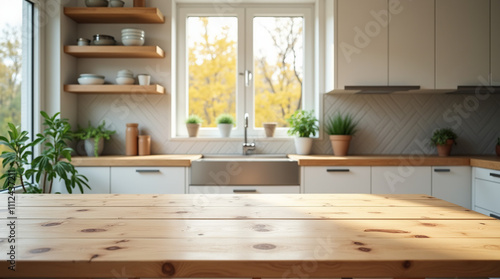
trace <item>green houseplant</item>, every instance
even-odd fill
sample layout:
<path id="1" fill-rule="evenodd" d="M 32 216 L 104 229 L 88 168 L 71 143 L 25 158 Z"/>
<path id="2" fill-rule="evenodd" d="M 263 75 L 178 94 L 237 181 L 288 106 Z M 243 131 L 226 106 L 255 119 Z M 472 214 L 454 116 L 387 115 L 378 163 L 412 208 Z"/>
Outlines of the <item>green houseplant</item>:
<path id="1" fill-rule="evenodd" d="M 432 134 L 431 140 L 432 144 L 436 146 L 437 150 L 439 156 L 449 156 L 451 152 L 451 148 L 453 144 L 456 144 L 457 134 L 450 128 L 442 128 L 434 131 L 433 136 Z"/>
<path id="2" fill-rule="evenodd" d="M 230 134 L 235 122 L 234 117 L 230 114 L 221 114 L 216 118 L 216 122 L 221 135 L 221 137 L 230 137 Z"/>
<path id="3" fill-rule="evenodd" d="M 9 188 L 12 181 L 18 180 L 25 193 L 51 193 L 54 180 L 58 178 L 63 181 L 68 193 L 72 193 L 73 189 L 77 187 L 83 194 L 84 190 L 84 186 L 90 189 L 87 178 L 79 173 L 71 163 L 71 154 L 74 150 L 66 144 L 73 138 L 70 125 L 67 119 L 58 118 L 59 112 L 52 117 L 42 110 L 40 113 L 44 119 L 43 125 L 46 127 L 41 133 L 37 134 L 34 141 L 29 142 L 28 132 L 22 131 L 11 123 L 9 125 L 8 138 L 4 136 L 0 136 L 0 144 L 5 145 L 11 151 L 3 151 L 0 157 L 3 158 L 2 164 L 4 168 L 7 167 L 7 173 L 1 177 L 12 175 L 9 179 L 6 179 L 3 188 Z M 41 146 L 41 154 L 35 158 L 30 164 L 28 160 L 31 153 L 30 149 L 36 147 Z M 29 182 L 33 177 L 34 183 Z"/>
<path id="4" fill-rule="evenodd" d="M 287 120 L 290 126 L 288 134 L 292 136 L 295 135 L 294 140 L 297 154 L 301 155 L 305 155 L 310 154 L 312 146 L 312 139 L 310 136 L 315 136 L 319 128 L 317 124 L 318 120 L 314 114 L 314 111 L 296 110 Z"/>
<path id="5" fill-rule="evenodd" d="M 197 137 L 200 126 L 201 128 L 201 123 L 203 122 L 202 118 L 195 114 L 191 114 L 186 120 L 186 126 L 188 133 L 189 137 Z"/>
<path id="6" fill-rule="evenodd" d="M 76 139 L 84 140 L 85 151 L 88 156 L 93 156 L 97 157 L 102 154 L 104 146 L 104 139 L 109 140 L 111 135 L 117 131 L 112 130 L 108 130 L 105 128 L 106 124 L 104 119 L 101 124 L 96 127 L 91 126 L 91 121 L 88 122 L 88 128 L 83 128 L 79 127 L 77 132 L 75 134 Z"/>
<path id="7" fill-rule="evenodd" d="M 348 152 L 349 146 L 353 136 L 356 132 L 357 122 L 355 122 L 350 114 L 343 116 L 339 113 L 335 114 L 337 115 L 331 117 L 326 124 L 326 132 L 330 135 L 330 139 L 332 146 L 333 152 L 335 156 L 346 156 Z"/>

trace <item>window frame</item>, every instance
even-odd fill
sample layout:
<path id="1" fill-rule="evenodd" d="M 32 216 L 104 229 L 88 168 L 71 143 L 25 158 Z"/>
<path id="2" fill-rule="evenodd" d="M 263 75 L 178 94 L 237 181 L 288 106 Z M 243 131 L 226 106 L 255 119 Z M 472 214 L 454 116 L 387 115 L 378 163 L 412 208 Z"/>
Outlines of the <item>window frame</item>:
<path id="1" fill-rule="evenodd" d="M 188 102 L 188 84 L 187 37 L 186 28 L 188 16 L 236 16 L 238 20 L 238 60 L 237 67 L 238 71 L 237 84 L 236 126 L 231 133 L 232 137 L 243 137 L 244 131 L 244 112 L 249 113 L 250 117 L 249 121 L 248 134 L 249 138 L 265 138 L 264 128 L 254 128 L 254 84 L 252 80 L 249 87 L 245 87 L 243 73 L 248 70 L 254 73 L 253 40 L 253 17 L 258 16 L 300 16 L 304 18 L 304 84 L 302 90 L 303 109 L 317 111 L 315 105 L 316 94 L 315 81 L 315 69 L 314 65 L 315 51 L 314 4 L 307 3 L 303 4 L 262 4 L 256 5 L 248 4 L 232 5 L 232 9 L 224 11 L 223 15 L 212 5 L 199 5 L 183 4 L 177 6 L 177 60 L 176 64 L 177 72 L 177 84 L 176 107 L 172 122 L 176 128 L 174 134 L 178 137 L 188 137 L 184 122 L 187 116 Z M 199 138 L 220 138 L 217 128 L 202 128 L 199 132 Z M 287 132 L 289 128 L 277 128 L 275 134 L 275 138 L 288 138 Z"/>

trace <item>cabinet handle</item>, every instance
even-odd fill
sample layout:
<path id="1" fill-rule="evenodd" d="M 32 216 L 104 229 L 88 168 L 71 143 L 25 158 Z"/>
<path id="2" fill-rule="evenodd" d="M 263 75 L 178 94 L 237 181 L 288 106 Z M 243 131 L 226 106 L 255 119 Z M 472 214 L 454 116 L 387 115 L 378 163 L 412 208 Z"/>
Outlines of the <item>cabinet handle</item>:
<path id="1" fill-rule="evenodd" d="M 434 172 L 449 172 L 452 170 L 448 169 L 434 169 Z"/>
<path id="2" fill-rule="evenodd" d="M 490 217 L 492 217 L 500 220 L 500 216 L 495 214 L 490 213 Z"/>
<path id="3" fill-rule="evenodd" d="M 328 169 L 325 171 L 330 172 L 348 172 L 351 170 L 347 169 Z"/>
<path id="4" fill-rule="evenodd" d="M 500 174 L 492 173 L 490 173 L 490 176 L 498 178 L 500 178 Z"/>
<path id="5" fill-rule="evenodd" d="M 139 173 L 158 173 L 161 171 L 157 169 L 146 169 L 142 170 L 140 169 L 136 169 L 136 172 Z"/>
<path id="6" fill-rule="evenodd" d="M 233 193 L 255 193 L 258 191 L 255 189 L 233 189 Z"/>

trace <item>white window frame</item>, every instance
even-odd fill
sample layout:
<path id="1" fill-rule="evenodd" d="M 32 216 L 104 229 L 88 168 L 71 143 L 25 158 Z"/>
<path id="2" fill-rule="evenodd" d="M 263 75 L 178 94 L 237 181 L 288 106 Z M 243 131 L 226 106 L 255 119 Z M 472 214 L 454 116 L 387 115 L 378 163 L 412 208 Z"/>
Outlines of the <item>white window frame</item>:
<path id="1" fill-rule="evenodd" d="M 304 18 L 304 45 L 305 49 L 304 58 L 304 78 L 302 100 L 304 109 L 317 111 L 315 103 L 316 95 L 314 58 L 315 60 L 315 51 L 314 4 L 264 4 L 252 5 L 248 4 L 232 5 L 232 9 L 224 10 L 223 13 L 212 5 L 198 5 L 184 4 L 178 5 L 177 18 L 177 79 L 176 114 L 172 122 L 176 128 L 175 135 L 179 137 L 187 137 L 187 132 L 184 123 L 187 115 L 188 103 L 188 78 L 186 38 L 186 24 L 188 16 L 238 16 L 238 61 L 244 61 L 237 64 L 238 73 L 244 73 L 246 69 L 254 73 L 253 50 L 253 17 L 258 16 L 300 16 Z M 237 82 L 236 126 L 231 133 L 231 137 L 242 138 L 244 131 L 244 112 L 250 113 L 248 132 L 249 138 L 265 138 L 264 128 L 254 128 L 254 113 L 253 82 L 245 89 L 244 75 L 238 75 Z M 218 128 L 201 128 L 198 137 L 205 138 L 220 138 Z M 278 128 L 275 133 L 276 138 L 288 138 L 287 132 L 288 128 Z"/>

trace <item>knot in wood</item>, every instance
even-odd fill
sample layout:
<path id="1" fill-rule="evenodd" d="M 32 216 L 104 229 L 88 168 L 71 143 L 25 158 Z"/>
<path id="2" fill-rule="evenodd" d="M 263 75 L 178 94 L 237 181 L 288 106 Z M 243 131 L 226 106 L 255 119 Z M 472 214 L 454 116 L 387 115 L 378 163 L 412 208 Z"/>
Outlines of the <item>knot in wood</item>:
<path id="1" fill-rule="evenodd" d="M 168 275 L 166 276 L 171 276 L 175 275 L 175 267 L 170 263 L 164 263 L 162 267 L 162 270 L 163 274 Z"/>
<path id="2" fill-rule="evenodd" d="M 405 269 L 409 269 L 410 268 L 412 264 L 411 265 L 411 261 L 404 261 L 403 264 L 403 268 Z"/>

